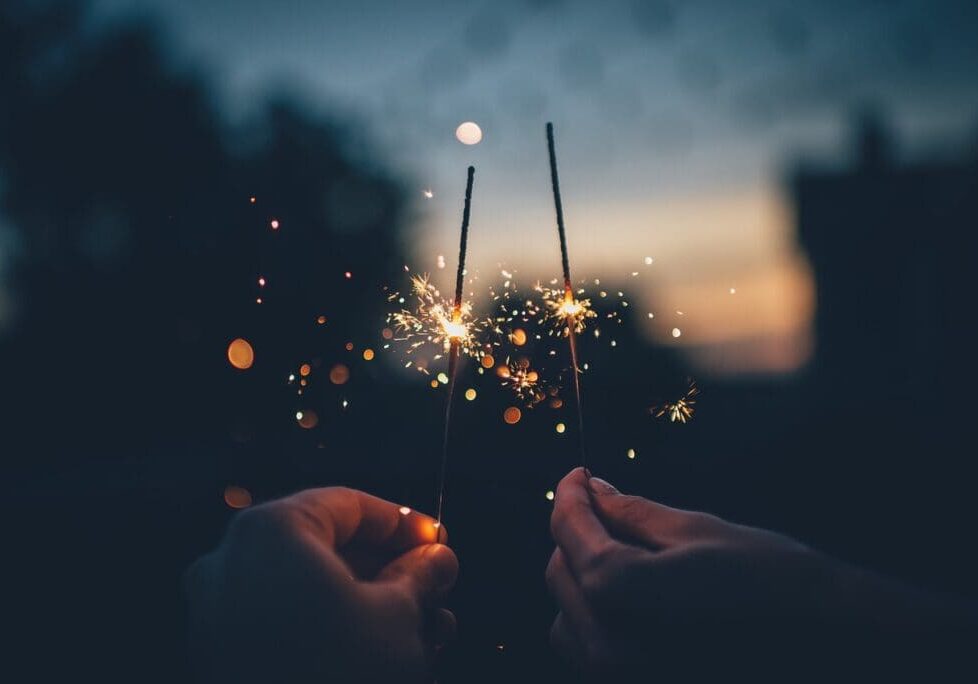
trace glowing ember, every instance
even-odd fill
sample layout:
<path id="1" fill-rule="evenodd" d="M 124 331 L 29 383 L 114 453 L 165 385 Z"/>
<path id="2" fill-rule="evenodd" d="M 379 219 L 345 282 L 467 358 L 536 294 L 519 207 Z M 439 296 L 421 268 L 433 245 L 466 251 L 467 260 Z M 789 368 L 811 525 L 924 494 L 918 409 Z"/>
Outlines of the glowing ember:
<path id="1" fill-rule="evenodd" d="M 553 501 L 555 497 L 555 495 L 554 491 L 550 490 L 548 490 L 545 494 L 545 498 L 549 501 Z"/>
<path id="2" fill-rule="evenodd" d="M 635 459 L 637 454 L 636 455 L 636 450 L 632 448 L 629 448 L 626 453 L 627 458 L 630 459 Z"/>
<path id="3" fill-rule="evenodd" d="M 566 428 L 565 424 L 561 422 L 557 423 L 555 427 L 555 431 L 559 434 L 563 434 L 565 432 Z"/>
<path id="4" fill-rule="evenodd" d="M 372 349 L 368 348 L 363 351 L 362 356 L 365 361 L 369 361 L 373 360 L 375 356 L 375 352 Z"/>
<path id="5" fill-rule="evenodd" d="M 403 506 L 399 508 L 399 510 L 400 514 L 405 516 L 409 514 L 411 510 L 408 506 Z"/>
<path id="6" fill-rule="evenodd" d="M 476 389 L 470 388 L 466 390 L 465 395 L 466 400 L 471 401 L 476 400 L 477 394 Z"/>
<path id="7" fill-rule="evenodd" d="M 556 331 L 565 337 L 569 335 L 571 330 L 577 334 L 581 334 L 585 330 L 586 320 L 597 317 L 597 313 L 592 309 L 590 299 L 577 299 L 571 290 L 557 289 L 536 284 L 535 289 L 540 295 L 544 305 L 544 316 L 538 322 L 542 324 L 549 322 Z"/>
<path id="8" fill-rule="evenodd" d="M 270 221 L 270 226 L 272 230 L 278 230 L 280 226 L 280 222 L 276 219 L 274 219 Z"/>
<path id="9" fill-rule="evenodd" d="M 427 275 L 411 277 L 412 292 L 415 299 L 414 310 L 403 309 L 388 316 L 388 322 L 395 331 L 394 341 L 407 342 L 406 353 L 410 354 L 422 347 L 429 345 L 434 346 L 439 355 L 449 352 L 453 343 L 458 343 L 460 353 L 482 360 L 485 355 L 484 346 L 478 343 L 477 337 L 487 325 L 486 321 L 473 319 L 471 302 L 463 300 L 457 309 L 451 302 L 444 300 Z M 402 299 L 398 292 L 387 297 L 390 301 Z"/>

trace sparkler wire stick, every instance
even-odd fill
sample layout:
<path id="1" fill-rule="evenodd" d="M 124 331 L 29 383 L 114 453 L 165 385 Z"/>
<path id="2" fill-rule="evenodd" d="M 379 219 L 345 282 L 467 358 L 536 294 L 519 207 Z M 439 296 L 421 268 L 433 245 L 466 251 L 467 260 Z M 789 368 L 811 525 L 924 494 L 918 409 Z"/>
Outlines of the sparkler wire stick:
<path id="1" fill-rule="evenodd" d="M 547 122 L 546 127 L 551 178 L 560 246 L 562 267 L 564 283 L 564 297 L 565 305 L 570 305 L 574 300 L 573 288 L 570 273 L 568 252 L 556 159 L 553 126 L 552 122 Z M 578 423 L 578 432 L 582 466 L 587 470 L 587 455 L 584 434 L 584 426 L 580 372 L 578 361 L 575 326 L 575 321 L 568 319 L 567 332 L 571 357 Z"/>
<path id="2" fill-rule="evenodd" d="M 451 412 L 460 359 L 460 348 L 461 340 L 453 337 L 450 342 L 449 361 L 449 380 L 447 388 L 441 463 L 439 482 L 436 525 L 440 527 L 442 519 L 447 461 L 451 419 Z M 467 172 L 467 180 L 465 193 L 456 279 L 455 296 L 453 301 L 452 320 L 455 324 L 461 321 L 465 267 L 471 198 L 474 176 L 474 166 L 469 166 Z"/>

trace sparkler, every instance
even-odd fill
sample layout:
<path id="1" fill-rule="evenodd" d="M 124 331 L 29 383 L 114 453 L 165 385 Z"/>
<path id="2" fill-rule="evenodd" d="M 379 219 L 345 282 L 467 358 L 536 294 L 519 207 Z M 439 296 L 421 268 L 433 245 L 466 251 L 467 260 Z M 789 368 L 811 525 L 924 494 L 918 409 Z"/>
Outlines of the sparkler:
<path id="1" fill-rule="evenodd" d="M 589 302 L 575 300 L 570 273 L 568 252 L 555 152 L 553 124 L 549 121 L 546 126 L 552 187 L 556 213 L 556 218 L 560 245 L 564 288 L 562 301 L 553 308 L 558 320 L 563 323 L 565 334 L 568 340 L 572 366 L 571 371 L 573 377 L 578 423 L 578 430 L 582 464 L 586 470 L 587 462 L 581 388 L 576 339 L 578 333 L 583 331 L 583 322 L 587 315 Z"/>
<path id="2" fill-rule="evenodd" d="M 472 335 L 469 324 L 465 323 L 463 297 L 464 275 L 472 189 L 474 177 L 474 167 L 468 166 L 467 179 L 464 201 L 456 279 L 455 293 L 450 316 L 441 315 L 436 319 L 441 327 L 443 335 L 443 345 L 447 345 L 449 357 L 448 383 L 443 434 L 442 456 L 439 480 L 436 527 L 440 527 L 442 518 L 447 460 L 453 399 L 462 348 L 467 344 L 471 346 Z"/>

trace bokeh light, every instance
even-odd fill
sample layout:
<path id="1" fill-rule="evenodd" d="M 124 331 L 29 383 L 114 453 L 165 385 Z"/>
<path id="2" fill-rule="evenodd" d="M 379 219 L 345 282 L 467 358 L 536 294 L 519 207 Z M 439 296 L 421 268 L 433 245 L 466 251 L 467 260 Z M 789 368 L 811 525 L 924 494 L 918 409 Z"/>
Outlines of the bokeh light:
<path id="1" fill-rule="evenodd" d="M 519 422 L 522 416 L 521 410 L 517 407 L 510 406 L 504 411 L 503 418 L 506 423 L 510 425 L 513 425 Z"/>
<path id="2" fill-rule="evenodd" d="M 460 124 L 457 128 L 455 134 L 457 139 L 462 143 L 468 145 L 475 145 L 482 141 L 483 134 L 481 128 L 474 122 L 468 121 Z"/>
<path id="3" fill-rule="evenodd" d="M 349 380 L 350 374 L 348 367 L 343 364 L 336 364 L 330 369 L 329 378 L 331 383 L 337 385 L 343 385 Z"/>
<path id="4" fill-rule="evenodd" d="M 246 488 L 234 485 L 228 485 L 225 489 L 223 494 L 224 500 L 227 506 L 233 509 L 242 509 L 251 506 L 253 502 L 253 498 L 251 494 Z"/>
<path id="5" fill-rule="evenodd" d="M 246 340 L 242 338 L 235 338 L 229 345 L 227 349 L 227 357 L 232 366 L 240 370 L 244 370 L 248 369 L 253 365 L 254 359 L 254 351 L 250 343 Z"/>

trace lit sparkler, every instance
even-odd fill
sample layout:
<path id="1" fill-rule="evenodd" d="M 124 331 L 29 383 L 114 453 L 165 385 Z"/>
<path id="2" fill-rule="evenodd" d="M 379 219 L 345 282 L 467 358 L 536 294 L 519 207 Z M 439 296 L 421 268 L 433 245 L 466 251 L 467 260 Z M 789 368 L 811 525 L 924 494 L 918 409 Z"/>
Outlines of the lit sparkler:
<path id="1" fill-rule="evenodd" d="M 551 177 L 561 255 L 564 291 L 563 301 L 556 309 L 565 323 L 564 327 L 569 345 L 571 360 L 571 372 L 574 385 L 579 432 L 578 436 L 582 463 L 586 467 L 587 463 L 582 402 L 582 398 L 576 339 L 578 332 L 577 328 L 580 324 L 583 330 L 584 313 L 588 310 L 581 302 L 575 299 L 570 273 L 568 252 L 559 184 L 554 141 L 553 124 L 548 121 L 546 128 Z"/>
<path id="2" fill-rule="evenodd" d="M 671 402 L 666 402 L 660 405 L 654 407 L 650 410 L 655 418 L 662 418 L 667 417 L 672 422 L 677 422 L 685 424 L 692 419 L 695 411 L 696 397 L 700 393 L 694 381 L 690 381 L 688 389 L 683 396 L 676 400 Z"/>
<path id="3" fill-rule="evenodd" d="M 449 379 L 445 413 L 442 456 L 439 480 L 436 527 L 440 527 L 442 519 L 444 492 L 453 398 L 457 378 L 461 352 L 466 346 L 471 347 L 472 334 L 464 316 L 463 292 L 467 243 L 472 189 L 474 177 L 474 167 L 468 166 L 467 179 L 460 236 L 460 242 L 455 293 L 449 317 L 442 308 L 435 319 L 443 332 L 442 344 L 449 354 Z M 471 307 L 468 307 L 468 315 L 471 319 Z"/>

